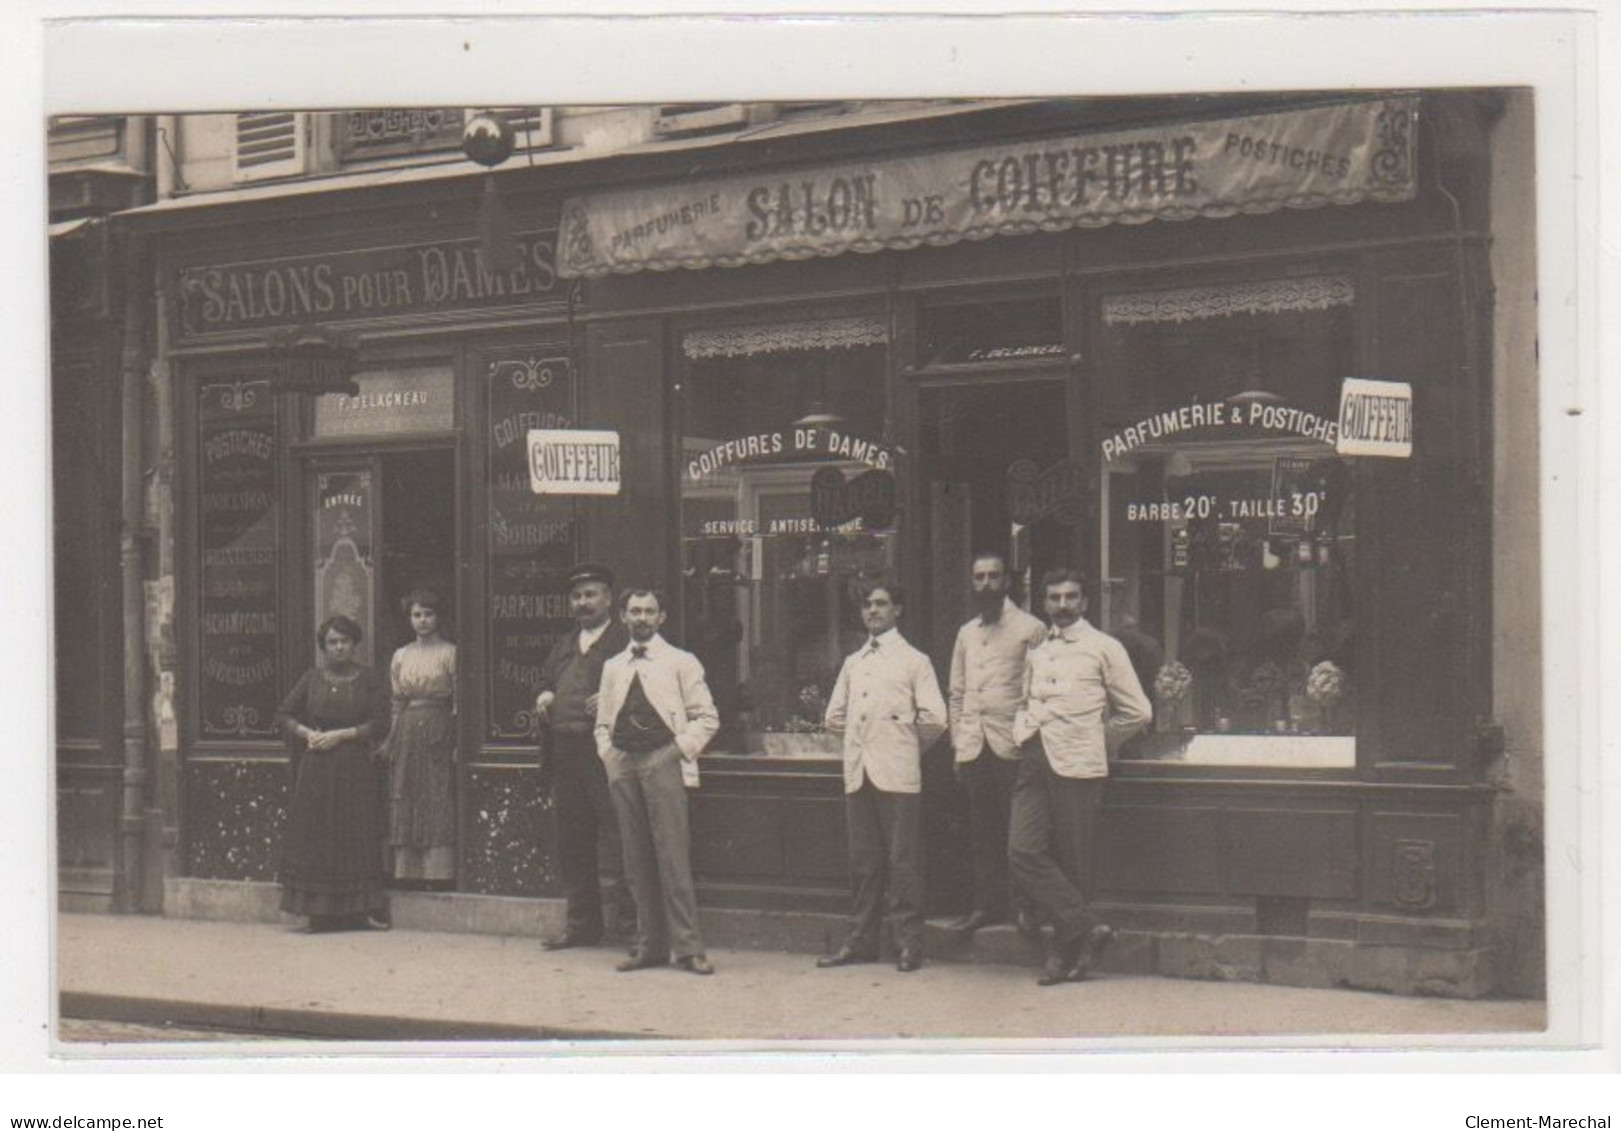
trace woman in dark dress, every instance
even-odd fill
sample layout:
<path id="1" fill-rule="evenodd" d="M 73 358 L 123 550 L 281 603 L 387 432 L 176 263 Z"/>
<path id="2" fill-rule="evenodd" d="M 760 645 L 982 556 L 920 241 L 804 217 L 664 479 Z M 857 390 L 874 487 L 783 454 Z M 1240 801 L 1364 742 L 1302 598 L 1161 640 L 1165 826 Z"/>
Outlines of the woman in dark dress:
<path id="1" fill-rule="evenodd" d="M 295 748 L 295 778 L 279 876 L 284 911 L 308 917 L 307 931 L 374 928 L 386 929 L 379 778 L 372 751 L 388 731 L 388 702 L 374 673 L 354 660 L 354 648 L 362 639 L 362 628 L 341 614 L 323 622 L 316 635 L 322 651 L 322 665 L 305 672 L 279 708 L 276 721 Z"/>

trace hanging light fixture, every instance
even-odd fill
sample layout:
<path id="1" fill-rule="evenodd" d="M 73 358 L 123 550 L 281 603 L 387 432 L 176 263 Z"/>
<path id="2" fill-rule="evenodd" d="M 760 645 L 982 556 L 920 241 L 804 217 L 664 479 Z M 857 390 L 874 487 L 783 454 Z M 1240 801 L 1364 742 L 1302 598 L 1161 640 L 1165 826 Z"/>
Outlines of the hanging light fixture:
<path id="1" fill-rule="evenodd" d="M 515 147 L 515 133 L 502 114 L 484 111 L 472 117 L 463 128 L 462 149 L 468 159 L 486 168 L 478 221 L 479 246 L 485 263 L 492 272 L 508 271 L 517 267 L 521 259 L 509 218 L 500 199 L 493 174 L 494 169 L 511 157 Z"/>

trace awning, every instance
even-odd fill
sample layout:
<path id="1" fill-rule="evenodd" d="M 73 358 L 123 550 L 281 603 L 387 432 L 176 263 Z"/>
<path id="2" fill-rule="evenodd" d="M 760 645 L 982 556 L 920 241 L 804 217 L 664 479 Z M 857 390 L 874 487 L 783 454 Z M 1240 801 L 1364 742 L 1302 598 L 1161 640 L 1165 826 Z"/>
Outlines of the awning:
<path id="1" fill-rule="evenodd" d="M 1415 192 L 1417 95 L 1322 104 L 1248 116 L 1123 129 L 798 170 L 664 184 L 568 199 L 564 203 L 557 272 L 565 278 L 653 270 L 730 266 L 957 243 L 964 240 L 1114 224 L 1265 213 L 1287 208 L 1410 200 Z"/>
<path id="2" fill-rule="evenodd" d="M 49 238 L 53 240 L 73 234 L 101 221 L 96 217 L 85 217 L 76 219 L 52 223 L 48 225 Z"/>

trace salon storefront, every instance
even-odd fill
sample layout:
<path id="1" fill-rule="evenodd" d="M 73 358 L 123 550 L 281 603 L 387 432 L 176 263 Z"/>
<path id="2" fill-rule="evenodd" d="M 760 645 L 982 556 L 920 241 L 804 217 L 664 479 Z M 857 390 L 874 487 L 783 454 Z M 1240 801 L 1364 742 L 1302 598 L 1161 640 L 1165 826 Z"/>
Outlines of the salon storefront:
<path id="1" fill-rule="evenodd" d="M 272 878 L 287 766 L 270 721 L 277 701 L 314 655 L 313 625 L 335 610 L 362 621 L 372 664 L 407 638 L 398 598 L 420 584 L 445 593 L 460 657 L 461 893 L 534 897 L 554 892 L 529 709 L 540 658 L 569 623 L 560 577 L 582 555 L 667 588 L 669 635 L 703 659 L 724 722 L 693 797 L 694 862 L 706 906 L 795 912 L 843 909 L 845 862 L 838 751 L 819 719 L 841 657 L 860 641 L 852 585 L 861 574 L 896 573 L 908 593 L 901 629 L 946 671 L 974 550 L 1001 550 L 1026 592 L 1047 567 L 1076 564 L 1093 580 L 1089 618 L 1124 639 L 1157 710 L 1154 726 L 1119 754 L 1108 796 L 1101 880 L 1130 964 L 1168 973 L 1479 995 L 1493 983 L 1485 886 L 1490 726 L 1491 313 L 1486 231 L 1491 100 L 1463 94 L 1048 104 L 785 144 L 501 174 L 517 262 L 491 271 L 476 237 L 469 179 L 195 211 L 184 226 L 153 222 L 176 407 L 180 564 L 175 582 L 177 871 L 201 880 Z M 930 913 L 962 910 L 967 891 L 965 810 L 943 745 L 925 758 Z M 530 434 L 616 444 L 593 488 L 536 493 Z M 312 332 L 352 350 L 354 387 L 325 393 L 288 384 L 286 343 Z"/>

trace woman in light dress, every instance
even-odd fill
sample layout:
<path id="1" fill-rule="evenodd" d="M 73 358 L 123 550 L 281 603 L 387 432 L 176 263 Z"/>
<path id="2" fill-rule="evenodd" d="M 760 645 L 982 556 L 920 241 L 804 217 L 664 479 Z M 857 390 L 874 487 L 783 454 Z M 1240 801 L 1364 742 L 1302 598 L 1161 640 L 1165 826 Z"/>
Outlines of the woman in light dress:
<path id="1" fill-rule="evenodd" d="M 456 646 L 439 636 L 440 600 L 431 590 L 415 590 L 404 601 L 416 639 L 395 651 L 390 666 L 393 724 L 388 743 L 390 786 L 390 864 L 393 877 L 407 886 L 442 888 L 453 886 L 456 873 L 455 734 L 454 730 Z"/>

